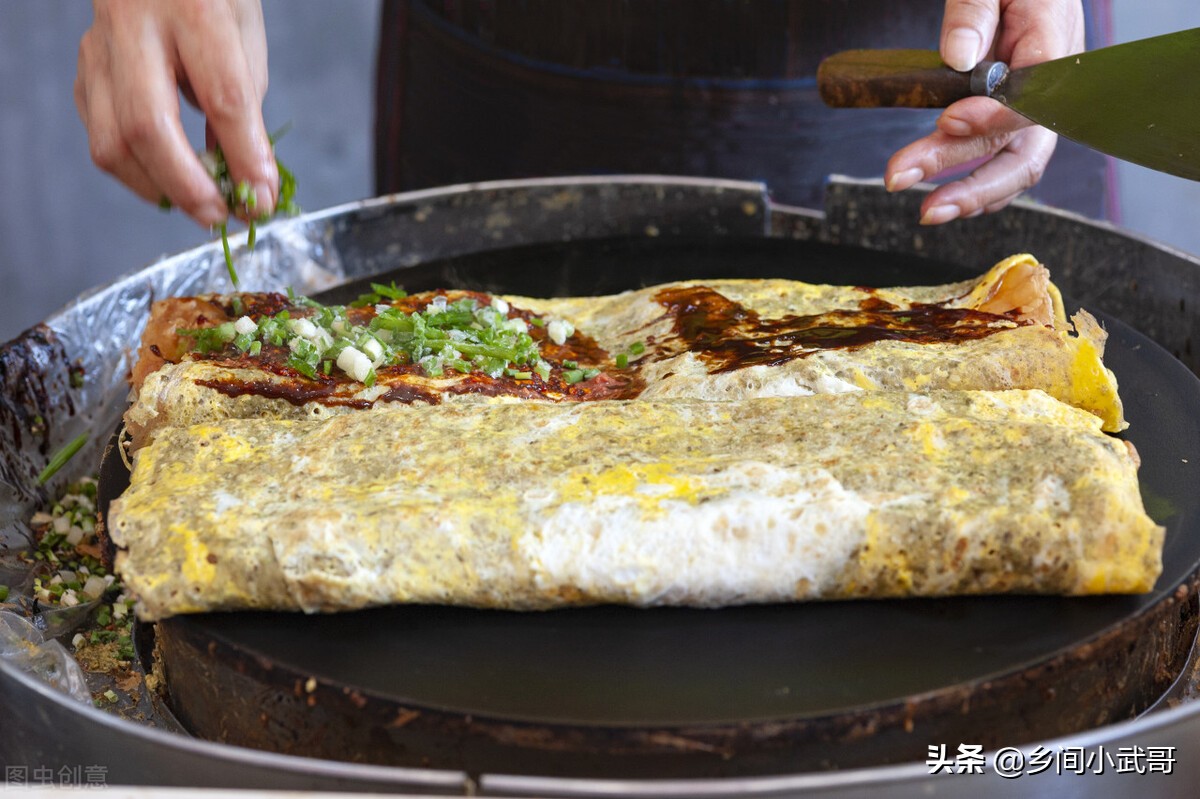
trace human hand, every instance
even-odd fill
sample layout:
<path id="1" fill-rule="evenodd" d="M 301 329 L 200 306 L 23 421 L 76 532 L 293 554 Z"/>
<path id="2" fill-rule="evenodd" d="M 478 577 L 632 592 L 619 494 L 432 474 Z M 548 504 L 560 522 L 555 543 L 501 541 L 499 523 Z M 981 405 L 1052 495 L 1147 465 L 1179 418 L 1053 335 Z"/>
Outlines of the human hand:
<path id="1" fill-rule="evenodd" d="M 988 97 L 969 97 L 948 106 L 938 119 L 935 132 L 904 147 L 892 156 L 884 173 L 888 191 L 900 191 L 951 168 L 981 158 L 987 159 L 968 176 L 938 187 L 921 204 L 921 224 L 934 225 L 999 210 L 1040 180 L 1057 143 L 1057 136 Z M 947 0 L 940 46 L 943 61 L 956 70 L 968 71 L 988 54 L 1017 68 L 1082 52 L 1084 48 L 1084 18 L 1081 0 Z"/>
<path id="2" fill-rule="evenodd" d="M 74 93 L 77 108 L 87 130 L 92 160 L 150 203 L 171 202 L 205 227 L 227 220 L 227 205 L 184 134 L 180 118 L 179 91 L 205 115 L 207 147 L 220 144 L 234 182 L 246 181 L 255 191 L 254 217 L 272 213 L 280 180 L 260 108 L 267 88 L 267 52 L 261 5 L 258 0 L 94 0 L 94 23 L 81 39 Z"/>

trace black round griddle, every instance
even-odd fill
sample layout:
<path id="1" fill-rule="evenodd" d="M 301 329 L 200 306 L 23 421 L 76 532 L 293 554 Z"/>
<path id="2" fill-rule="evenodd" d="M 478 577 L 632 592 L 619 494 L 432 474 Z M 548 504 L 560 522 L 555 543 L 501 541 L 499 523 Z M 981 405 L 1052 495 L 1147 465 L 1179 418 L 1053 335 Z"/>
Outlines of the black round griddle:
<path id="1" fill-rule="evenodd" d="M 701 776 L 777 773 L 923 759 L 929 744 L 1002 746 L 1064 734 L 1133 715 L 1150 705 L 1177 675 L 1196 632 L 1195 581 L 1200 558 L 1200 381 L 1156 344 L 1120 322 L 1096 313 L 1110 333 L 1106 362 L 1117 374 L 1131 427 L 1126 435 L 1142 456 L 1140 476 L 1148 511 L 1167 528 L 1163 575 L 1150 595 L 1082 598 L 1016 596 L 815 603 L 706 610 L 606 607 L 525 613 L 405 605 L 322 617 L 277 613 L 227 613 L 178 617 L 159 624 L 157 634 L 173 708 L 186 727 L 207 738 L 319 757 L 478 771 L 582 776 Z M 900 255 L 803 241 L 759 238 L 638 239 L 528 246 L 449 259 L 374 277 L 416 290 L 450 286 L 537 296 L 602 294 L 671 280 L 725 277 L 785 277 L 816 282 L 883 286 L 942 283 L 972 277 L 982 271 Z M 123 490 L 126 474 L 107 464 L 100 493 L 109 499 Z M 368 287 L 358 280 L 324 294 L 324 302 L 348 302 Z"/>

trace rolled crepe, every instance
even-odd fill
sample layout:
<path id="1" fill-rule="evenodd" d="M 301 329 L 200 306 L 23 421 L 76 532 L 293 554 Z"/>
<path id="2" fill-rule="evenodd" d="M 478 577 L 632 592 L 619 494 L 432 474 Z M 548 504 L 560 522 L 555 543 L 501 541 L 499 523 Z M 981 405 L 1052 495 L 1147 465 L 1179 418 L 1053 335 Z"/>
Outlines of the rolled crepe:
<path id="1" fill-rule="evenodd" d="M 144 620 L 208 610 L 258 608 L 325 612 L 396 603 L 442 603 L 493 608 L 532 609 L 596 603 L 709 606 L 796 600 L 999 593 L 1093 594 L 1148 591 L 1159 575 L 1163 531 L 1143 511 L 1131 446 L 1102 433 L 1100 419 L 1037 391 L 937 392 L 871 392 L 713 402 L 691 400 L 405 406 L 314 421 L 240 420 L 165 429 L 136 454 L 130 489 L 112 504 L 108 519 L 120 571 Z"/>
<path id="2" fill-rule="evenodd" d="M 381 368 L 377 385 L 369 387 L 339 375 L 311 380 L 278 368 L 264 368 L 244 357 L 206 357 L 165 364 L 155 353 L 178 352 L 178 339 L 171 334 L 183 311 L 219 322 L 223 306 L 208 300 L 174 300 L 157 308 L 147 335 L 160 343 L 143 346 L 136 399 L 125 417 L 136 449 L 154 437 L 160 428 L 237 418 L 314 419 L 400 403 L 481 402 L 545 399 L 553 401 L 692 398 L 722 400 L 874 390 L 976 390 L 1039 389 L 1098 416 L 1109 432 L 1125 428 L 1115 377 L 1102 363 L 1105 333 L 1090 315 L 1081 311 L 1070 324 L 1046 269 L 1028 254 L 1004 259 L 980 279 L 941 286 L 886 289 L 817 285 L 785 280 L 726 280 L 667 284 L 611 296 L 553 299 L 507 297 L 513 312 L 571 321 L 578 333 L 553 352 L 556 368 L 551 380 L 486 379 L 477 374 L 429 378 L 413 366 Z M 572 385 L 564 384 L 558 362 L 564 358 L 604 368 L 597 377 Z M 626 367 L 617 367 L 617 356 L 630 359 Z"/>

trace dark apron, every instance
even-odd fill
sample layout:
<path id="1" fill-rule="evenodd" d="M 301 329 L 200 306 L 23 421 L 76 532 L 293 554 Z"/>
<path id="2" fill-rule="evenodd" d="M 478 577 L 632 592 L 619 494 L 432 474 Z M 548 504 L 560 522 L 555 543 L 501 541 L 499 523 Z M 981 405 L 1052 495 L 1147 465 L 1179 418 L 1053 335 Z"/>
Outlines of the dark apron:
<path id="1" fill-rule="evenodd" d="M 636 173 L 672 174 L 764 181 L 777 202 L 820 208 L 823 183 L 830 173 L 877 178 L 894 150 L 930 131 L 938 111 L 828 109 L 820 102 L 814 79 L 817 63 L 831 52 L 858 47 L 936 48 L 944 3 L 931 0 L 384 0 L 377 81 L 376 186 L 379 194 L 462 182 L 540 176 Z M 1034 194 L 1045 202 L 1096 217 L 1107 216 L 1105 158 L 1062 141 L 1050 170 Z"/>

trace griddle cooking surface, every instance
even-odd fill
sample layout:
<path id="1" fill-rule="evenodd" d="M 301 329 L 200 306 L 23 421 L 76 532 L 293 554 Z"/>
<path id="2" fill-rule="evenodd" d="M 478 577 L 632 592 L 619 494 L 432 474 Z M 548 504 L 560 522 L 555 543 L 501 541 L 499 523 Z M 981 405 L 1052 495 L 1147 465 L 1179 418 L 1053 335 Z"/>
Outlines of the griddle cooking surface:
<path id="1" fill-rule="evenodd" d="M 420 606 L 396 607 L 327 616 L 247 612 L 180 617 L 176 623 L 299 674 L 316 676 L 407 705 L 493 718 L 582 725 L 657 726 L 760 721 L 842 714 L 1022 669 L 1083 644 L 1161 601 L 1200 564 L 1200 382 L 1155 343 L 1113 319 L 1097 314 L 1110 333 L 1106 362 L 1117 374 L 1131 427 L 1127 434 L 1143 458 L 1140 476 L 1149 512 L 1167 527 L 1163 574 L 1153 593 L 1135 597 L 994 597 L 815 603 L 712 610 L 601 608 L 521 613 Z M 881 286 L 945 282 L 972 277 L 1004 253 L 981 254 L 980 268 L 968 270 L 908 256 L 779 239 L 637 239 L 530 246 L 458 258 L 388 274 L 411 291 L 440 287 L 461 287 L 535 295 L 605 293 L 677 279 L 728 277 L 785 277 L 822 282 Z M 326 302 L 345 302 L 366 289 L 362 282 L 328 292 Z"/>

